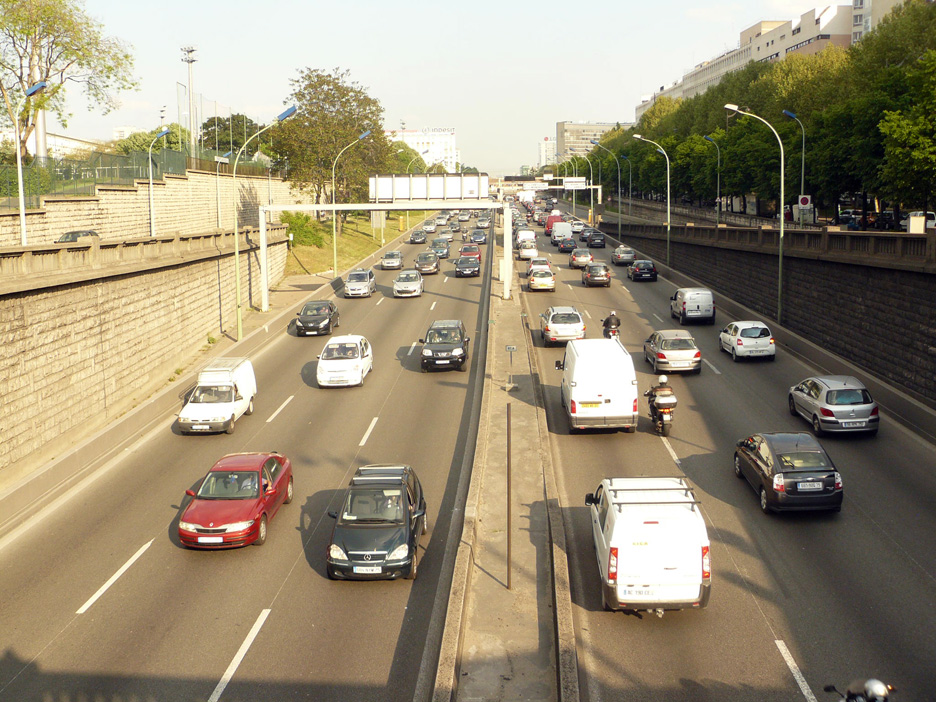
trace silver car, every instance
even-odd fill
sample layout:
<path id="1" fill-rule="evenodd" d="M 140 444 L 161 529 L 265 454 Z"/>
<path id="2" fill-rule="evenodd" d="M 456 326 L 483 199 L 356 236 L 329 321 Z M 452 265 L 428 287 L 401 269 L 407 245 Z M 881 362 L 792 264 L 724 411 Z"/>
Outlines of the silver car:
<path id="1" fill-rule="evenodd" d="M 390 251 L 385 252 L 381 260 L 381 266 L 382 270 L 395 269 L 402 269 L 402 265 L 403 259 L 402 252 L 398 251 Z"/>
<path id="2" fill-rule="evenodd" d="M 424 282 L 421 273 L 416 270 L 409 269 L 407 270 L 401 270 L 393 282 L 393 293 L 394 297 L 405 297 L 420 296 L 424 290 Z"/>
<path id="3" fill-rule="evenodd" d="M 652 365 L 654 374 L 661 370 L 670 371 L 691 371 L 697 374 L 701 373 L 701 353 L 691 334 L 684 330 L 661 330 L 653 333 L 644 343 L 644 356 L 646 361 Z"/>
<path id="4" fill-rule="evenodd" d="M 636 253 L 632 248 L 625 246 L 619 246 L 613 251 L 611 259 L 614 265 L 631 265 L 636 259 Z"/>
<path id="5" fill-rule="evenodd" d="M 569 257 L 569 264 L 570 268 L 585 268 L 585 266 L 593 262 L 593 255 L 588 249 L 582 248 L 576 248 L 571 253 Z"/>
<path id="6" fill-rule="evenodd" d="M 556 343 L 585 338 L 586 325 L 582 316 L 577 309 L 571 306 L 553 306 L 540 315 L 541 337 L 545 346 Z"/>
<path id="7" fill-rule="evenodd" d="M 815 434 L 820 435 L 826 432 L 867 432 L 873 435 L 877 433 L 880 421 L 878 404 L 874 400 L 865 385 L 855 377 L 840 375 L 807 378 L 789 390 L 788 401 L 789 412 L 793 415 L 799 415 L 811 422 Z"/>
<path id="8" fill-rule="evenodd" d="M 344 297 L 370 297 L 376 290 L 376 277 L 372 270 L 359 268 L 350 272 L 344 284 Z"/>

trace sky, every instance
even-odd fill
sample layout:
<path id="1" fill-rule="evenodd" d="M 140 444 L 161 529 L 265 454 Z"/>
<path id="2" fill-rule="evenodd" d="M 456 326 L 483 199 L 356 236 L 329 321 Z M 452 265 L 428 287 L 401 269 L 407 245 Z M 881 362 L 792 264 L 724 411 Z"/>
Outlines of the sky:
<path id="1" fill-rule="evenodd" d="M 304 69 L 343 69 L 384 107 L 384 128 L 455 127 L 463 163 L 494 175 L 517 173 L 521 165 L 536 165 L 540 140 L 555 136 L 557 121 L 632 122 L 641 97 L 672 83 L 697 64 L 738 46 L 741 31 L 761 20 L 792 20 L 822 3 L 806 0 L 630 0 L 527 1 L 381 0 L 161 0 L 157 4 L 125 0 L 84 0 L 85 12 L 101 24 L 105 35 L 125 41 L 132 53 L 139 90 L 119 94 L 120 108 L 103 115 L 76 87 L 70 87 L 67 129 L 50 115 L 48 131 L 80 138 L 111 140 L 114 127 L 128 125 L 148 130 L 158 126 L 163 105 L 169 122 L 178 120 L 177 83 L 188 84 L 188 67 L 182 60 L 181 46 L 195 46 L 194 91 L 208 101 L 204 115 L 211 117 L 215 104 L 266 124 L 289 104 L 290 82 Z"/>

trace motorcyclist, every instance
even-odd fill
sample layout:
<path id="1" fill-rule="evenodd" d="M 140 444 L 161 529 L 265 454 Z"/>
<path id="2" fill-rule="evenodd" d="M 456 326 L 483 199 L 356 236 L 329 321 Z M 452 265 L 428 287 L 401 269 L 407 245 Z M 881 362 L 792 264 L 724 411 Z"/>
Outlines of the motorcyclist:
<path id="1" fill-rule="evenodd" d="M 672 387 L 668 385 L 668 377 L 665 375 L 660 375 L 658 379 L 658 384 L 648 389 L 644 394 L 648 398 L 651 414 L 651 418 L 655 423 L 657 420 L 656 398 L 661 395 L 669 395 L 673 393 Z"/>
<path id="2" fill-rule="evenodd" d="M 604 336 L 608 336 L 612 329 L 616 331 L 620 328 L 621 323 L 614 310 L 613 309 L 603 321 Z"/>

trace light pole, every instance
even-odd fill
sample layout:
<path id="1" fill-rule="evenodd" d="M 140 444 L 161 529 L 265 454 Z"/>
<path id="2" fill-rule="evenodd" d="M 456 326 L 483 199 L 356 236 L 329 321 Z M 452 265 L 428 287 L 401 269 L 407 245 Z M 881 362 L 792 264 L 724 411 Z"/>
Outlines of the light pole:
<path id="1" fill-rule="evenodd" d="M 256 138 L 265 131 L 293 115 L 298 109 L 292 105 L 274 119 L 272 123 L 261 129 L 244 142 L 236 155 L 232 172 L 232 181 L 234 209 L 234 227 L 233 225 L 235 251 L 234 256 L 235 279 L 236 315 L 236 340 L 240 341 L 243 335 L 241 294 L 238 219 L 238 208 L 239 202 L 236 184 L 236 171 L 239 160 L 249 142 Z"/>
<path id="2" fill-rule="evenodd" d="M 169 128 L 164 128 L 155 136 L 150 145 L 148 151 L 149 196 L 150 232 L 151 237 L 155 237 L 156 232 L 155 229 L 154 206 L 153 185 L 152 152 L 153 147 L 156 141 L 169 133 Z"/>
<path id="3" fill-rule="evenodd" d="M 16 159 L 18 183 L 18 195 L 19 213 L 21 236 L 21 246 L 27 246 L 27 238 L 24 193 L 22 161 L 20 141 L 19 122 L 20 114 L 28 98 L 44 89 L 48 84 L 43 81 L 31 86 L 27 89 L 22 99 L 17 103 L 16 110 L 14 114 L 14 138 L 16 154 Z"/>
<path id="4" fill-rule="evenodd" d="M 620 163 L 617 155 L 602 145 L 596 140 L 591 140 L 592 144 L 612 155 L 617 165 L 617 190 L 618 198 L 617 198 L 619 210 L 618 218 L 618 240 L 620 243 L 621 237 L 621 223 L 622 213 L 620 212 L 621 194 L 621 180 Z"/>
<path id="5" fill-rule="evenodd" d="M 711 136 L 706 135 L 702 137 L 714 145 L 717 151 L 717 193 L 716 200 L 717 198 L 716 215 L 716 225 L 720 224 L 720 212 L 721 208 L 720 191 L 720 149 L 716 141 Z"/>
<path id="6" fill-rule="evenodd" d="M 653 144 L 661 154 L 663 154 L 666 161 L 667 206 L 666 225 L 667 236 L 666 257 L 666 261 L 668 268 L 670 265 L 671 213 L 670 212 L 671 208 L 670 181 L 670 162 L 667 154 L 661 145 L 651 140 L 645 138 L 638 134 L 634 134 L 633 138 Z"/>
<path id="7" fill-rule="evenodd" d="M 415 156 L 411 159 L 407 166 L 406 171 L 408 175 L 410 168 L 415 161 L 417 159 L 429 153 L 429 149 L 426 149 Z M 406 210 L 406 226 L 408 232 L 409 230 L 409 210 Z M 410 192 L 408 197 L 412 198 L 412 192 Z M 412 191 L 412 183 L 410 180 L 410 188 Z"/>
<path id="8" fill-rule="evenodd" d="M 594 211 L 594 194 L 593 187 L 594 175 L 590 160 L 585 152 L 584 156 L 589 168 L 589 193 L 590 197 L 589 218 L 589 225 L 594 225 L 592 220 Z"/>
<path id="9" fill-rule="evenodd" d="M 337 213 L 334 209 L 335 202 L 336 172 L 337 161 L 344 152 L 371 134 L 371 130 L 367 130 L 361 134 L 352 142 L 343 148 L 334 159 L 332 171 L 331 193 L 333 209 L 332 211 L 333 233 L 333 273 L 336 278 L 338 274 L 337 253 L 337 226 L 336 228 Z"/>
<path id="10" fill-rule="evenodd" d="M 215 156 L 216 164 L 216 188 L 217 210 L 217 225 L 218 229 L 222 229 L 221 215 L 220 211 L 221 207 L 219 170 L 222 163 L 226 164 L 229 163 L 229 158 L 234 151 L 229 151 L 223 156 L 219 157 Z"/>
<path id="11" fill-rule="evenodd" d="M 745 108 L 740 108 L 734 104 L 726 104 L 724 109 L 738 114 L 753 117 L 766 125 L 773 133 L 777 139 L 780 150 L 780 219 L 778 257 L 777 322 L 782 324 L 782 280 L 783 246 L 785 227 L 785 214 L 784 210 L 785 194 L 785 160 L 783 143 L 778 133 L 768 121 L 752 113 Z"/>
<path id="12" fill-rule="evenodd" d="M 574 150 L 570 149 L 567 153 L 569 157 L 568 161 L 572 164 L 574 177 L 578 178 L 577 173 L 577 164 L 574 156 L 572 152 Z M 572 212 L 573 216 L 576 216 L 577 205 L 576 202 L 576 195 L 577 191 L 574 189 L 572 190 L 573 198 L 573 208 Z"/>
<path id="13" fill-rule="evenodd" d="M 796 121 L 801 128 L 802 134 L 801 172 L 801 177 L 800 196 L 805 195 L 805 128 L 804 126 L 795 113 L 784 109 L 782 113 L 786 116 Z M 799 206 L 799 216 L 800 224 L 802 227 L 803 221 L 803 208 Z"/>

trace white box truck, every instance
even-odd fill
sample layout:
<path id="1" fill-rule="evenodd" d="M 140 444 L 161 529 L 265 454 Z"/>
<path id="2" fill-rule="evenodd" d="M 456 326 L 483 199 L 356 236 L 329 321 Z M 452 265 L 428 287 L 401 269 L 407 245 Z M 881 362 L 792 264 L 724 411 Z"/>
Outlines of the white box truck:
<path id="1" fill-rule="evenodd" d="M 563 361 L 556 361 L 556 369 L 563 371 L 560 387 L 560 397 L 569 425 L 570 433 L 591 428 L 622 428 L 629 433 L 635 432 L 638 420 L 638 383 L 632 358 L 618 339 L 579 339 L 568 342 Z"/>
<path id="2" fill-rule="evenodd" d="M 235 421 L 243 415 L 253 414 L 257 385 L 253 367 L 248 358 L 219 358 L 210 362 L 198 375 L 196 386 L 190 394 L 178 417 L 178 428 L 183 433 L 201 433 L 220 432 L 233 433 Z"/>
<path id="3" fill-rule="evenodd" d="M 605 478 L 594 492 L 586 495 L 601 583 L 601 595 L 604 608 L 609 610 L 646 611 L 662 616 L 663 611 L 706 607 L 710 597 L 712 575 L 709 537 L 698 503 L 686 477 L 662 477 Z"/>

